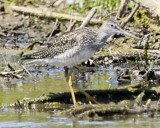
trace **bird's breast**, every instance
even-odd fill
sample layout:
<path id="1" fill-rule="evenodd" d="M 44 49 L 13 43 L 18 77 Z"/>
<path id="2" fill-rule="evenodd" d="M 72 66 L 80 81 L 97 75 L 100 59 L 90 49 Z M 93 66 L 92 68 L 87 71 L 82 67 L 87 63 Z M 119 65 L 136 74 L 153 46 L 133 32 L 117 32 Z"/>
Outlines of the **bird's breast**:
<path id="1" fill-rule="evenodd" d="M 50 59 L 46 59 L 46 62 L 50 64 L 52 64 L 59 67 L 66 66 L 74 66 L 83 62 L 87 60 L 94 55 L 95 51 L 91 49 L 85 48 L 79 49 L 81 48 L 76 47 L 75 48 L 68 50 L 61 54 L 54 57 L 55 58 Z"/>

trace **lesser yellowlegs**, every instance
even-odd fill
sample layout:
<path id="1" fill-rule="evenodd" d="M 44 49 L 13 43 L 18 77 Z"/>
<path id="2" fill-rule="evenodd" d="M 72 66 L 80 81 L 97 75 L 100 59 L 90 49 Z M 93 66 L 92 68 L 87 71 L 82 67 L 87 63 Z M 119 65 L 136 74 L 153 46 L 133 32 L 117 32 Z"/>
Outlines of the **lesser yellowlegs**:
<path id="1" fill-rule="evenodd" d="M 72 67 L 83 62 L 87 60 L 94 55 L 94 53 L 100 49 L 106 42 L 107 39 L 113 34 L 120 33 L 135 39 L 139 40 L 141 38 L 136 37 L 135 35 L 131 34 L 126 31 L 122 29 L 121 29 L 119 24 L 116 20 L 112 19 L 111 19 L 104 21 L 101 27 L 97 30 L 87 27 L 80 28 L 70 32 L 65 33 L 62 35 L 54 39 L 52 43 L 46 48 L 34 53 L 25 55 L 21 58 L 24 59 L 35 59 L 37 60 L 33 60 L 29 63 L 41 63 L 52 64 L 59 67 L 62 66 L 67 66 Z M 69 77 L 69 84 L 72 97 L 74 103 L 75 105 L 76 101 L 73 90 L 72 85 L 71 74 Z"/>

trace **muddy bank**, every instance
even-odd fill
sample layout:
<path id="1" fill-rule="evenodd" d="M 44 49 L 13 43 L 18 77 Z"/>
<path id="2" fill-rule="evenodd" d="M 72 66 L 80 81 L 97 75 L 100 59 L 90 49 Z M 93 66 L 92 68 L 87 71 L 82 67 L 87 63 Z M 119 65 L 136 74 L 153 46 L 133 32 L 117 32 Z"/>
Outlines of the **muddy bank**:
<path id="1" fill-rule="evenodd" d="M 14 107 L 18 109 L 35 109 L 35 108 L 40 111 L 43 110 L 43 111 L 54 110 L 53 115 L 54 116 L 62 116 L 62 117 L 66 116 L 73 117 L 77 119 L 90 120 L 103 120 L 107 118 L 110 118 L 118 116 L 126 116 L 147 113 L 151 116 L 153 116 L 158 113 L 160 112 L 159 101 L 159 99 L 160 93 L 155 90 L 146 89 L 140 88 L 134 88 L 130 86 L 130 88 L 123 89 L 101 90 L 86 90 L 85 92 L 89 94 L 91 96 L 95 98 L 99 103 L 100 104 L 89 104 L 89 100 L 83 95 L 79 92 L 75 92 L 75 94 L 77 101 L 78 101 L 76 105 L 71 105 L 72 101 L 71 94 L 69 93 L 51 93 L 48 95 L 43 95 L 34 99 L 28 99 L 24 98 L 23 100 L 18 101 L 14 104 L 10 105 L 10 107 Z"/>

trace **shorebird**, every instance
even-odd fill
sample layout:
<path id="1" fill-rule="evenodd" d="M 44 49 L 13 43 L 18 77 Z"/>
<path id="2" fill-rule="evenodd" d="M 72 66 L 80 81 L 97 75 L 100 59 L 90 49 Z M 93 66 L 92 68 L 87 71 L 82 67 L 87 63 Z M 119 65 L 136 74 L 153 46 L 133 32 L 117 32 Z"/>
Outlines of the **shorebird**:
<path id="1" fill-rule="evenodd" d="M 65 66 L 72 67 L 83 62 L 87 60 L 94 55 L 94 53 L 100 49 L 101 47 L 105 45 L 107 39 L 113 34 L 119 33 L 132 38 L 139 40 L 140 38 L 122 29 L 121 29 L 119 24 L 116 20 L 112 19 L 111 19 L 104 21 L 100 28 L 97 30 L 87 27 L 80 28 L 70 32 L 65 33 L 62 35 L 54 39 L 52 43 L 47 47 L 37 52 L 35 52 L 31 54 L 23 55 L 22 60 L 27 59 L 37 59 L 32 61 L 28 63 L 41 63 L 52 64 L 59 67 Z M 70 89 L 74 105 L 76 103 L 76 99 L 74 93 L 72 85 L 72 80 L 71 75 L 70 73 L 68 82 Z"/>

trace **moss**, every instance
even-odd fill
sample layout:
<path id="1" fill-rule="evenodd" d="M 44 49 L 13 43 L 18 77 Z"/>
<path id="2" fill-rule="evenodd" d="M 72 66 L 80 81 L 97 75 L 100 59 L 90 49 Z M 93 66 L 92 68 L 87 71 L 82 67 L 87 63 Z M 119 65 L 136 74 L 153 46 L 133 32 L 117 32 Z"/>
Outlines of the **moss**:
<path id="1" fill-rule="evenodd" d="M 141 7 L 139 7 L 141 8 L 137 11 L 132 19 L 132 21 L 134 21 L 136 25 L 143 25 L 144 28 L 150 28 L 156 31 L 160 30 L 159 29 L 159 27 L 156 22 L 155 24 L 155 21 L 154 21 L 150 18 L 151 16 L 149 12 Z"/>
<path id="2" fill-rule="evenodd" d="M 141 8 L 135 13 L 134 18 L 134 20 L 139 23 L 143 23 L 144 25 L 148 25 L 149 21 L 149 17 L 148 19 L 149 14 L 148 11 Z"/>

